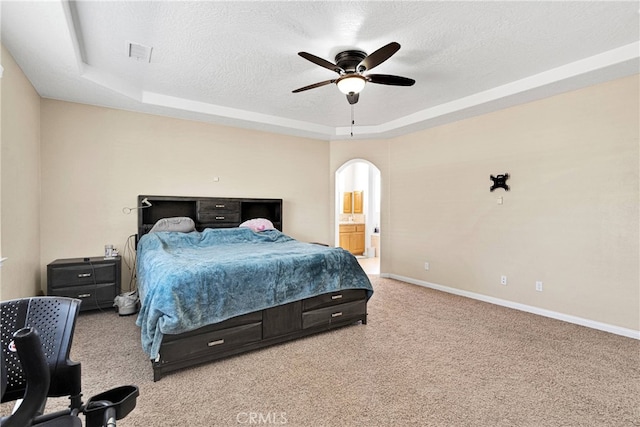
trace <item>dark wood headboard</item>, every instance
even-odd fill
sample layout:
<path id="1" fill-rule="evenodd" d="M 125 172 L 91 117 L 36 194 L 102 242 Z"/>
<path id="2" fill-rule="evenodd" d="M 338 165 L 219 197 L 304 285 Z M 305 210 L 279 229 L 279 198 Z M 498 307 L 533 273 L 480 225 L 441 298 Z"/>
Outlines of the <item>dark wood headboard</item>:
<path id="1" fill-rule="evenodd" d="M 276 229 L 282 231 L 282 199 L 229 198 L 206 197 L 160 196 L 138 195 L 138 238 L 147 233 L 159 219 L 173 217 L 188 217 L 193 219 L 197 230 L 201 231 L 206 228 L 225 228 L 236 227 L 246 220 L 257 218 L 265 218 L 271 221 Z M 151 206 L 145 207 L 142 201 L 146 199 Z"/>

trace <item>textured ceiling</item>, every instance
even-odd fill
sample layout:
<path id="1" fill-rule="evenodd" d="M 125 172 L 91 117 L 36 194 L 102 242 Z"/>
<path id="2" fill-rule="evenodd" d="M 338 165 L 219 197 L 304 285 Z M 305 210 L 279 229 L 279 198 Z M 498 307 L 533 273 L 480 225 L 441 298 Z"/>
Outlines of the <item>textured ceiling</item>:
<path id="1" fill-rule="evenodd" d="M 42 97 L 44 97 L 329 140 L 338 139 L 390 137 L 565 91 L 639 72 L 639 2 L 460 2 L 212 1 L 187 2 L 169 1 L 44 1 L 3 1 L 1 6 L 2 41 Z M 353 110 L 355 125 L 351 134 L 351 106 L 333 84 L 295 94 L 291 90 L 338 76 L 296 55 L 302 50 L 333 62 L 337 52 L 354 48 L 370 53 L 392 41 L 400 43 L 402 48 L 373 72 L 411 77 L 417 81 L 412 88 L 367 84 Z M 153 47 L 150 63 L 127 57 L 128 41 Z"/>

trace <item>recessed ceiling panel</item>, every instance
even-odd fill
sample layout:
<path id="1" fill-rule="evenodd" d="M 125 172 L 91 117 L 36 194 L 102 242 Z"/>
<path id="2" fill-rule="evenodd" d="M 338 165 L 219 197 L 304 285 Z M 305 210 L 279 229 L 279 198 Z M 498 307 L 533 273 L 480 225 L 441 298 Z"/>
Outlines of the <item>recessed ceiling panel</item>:
<path id="1" fill-rule="evenodd" d="M 2 41 L 43 97 L 115 107 L 328 139 L 344 138 L 353 111 L 356 121 L 355 138 L 384 137 L 430 125 L 455 112 L 507 97 L 512 105 L 520 92 L 524 101 L 531 99 L 531 92 L 566 79 L 566 85 L 553 84 L 554 93 L 573 88 L 572 79 L 585 85 L 638 71 L 639 12 L 636 2 L 360 2 L 306 1 L 278 2 L 260 1 L 198 2 L 138 1 L 2 2 Z M 401 49 L 375 69 L 375 73 L 405 76 L 417 81 L 410 87 L 367 84 L 353 108 L 333 84 L 294 94 L 291 90 L 338 76 L 296 55 L 303 50 L 333 63 L 340 51 L 355 49 L 370 53 L 390 42 L 399 42 Z M 128 54 L 129 43 L 152 49 L 150 60 L 132 60 Z"/>

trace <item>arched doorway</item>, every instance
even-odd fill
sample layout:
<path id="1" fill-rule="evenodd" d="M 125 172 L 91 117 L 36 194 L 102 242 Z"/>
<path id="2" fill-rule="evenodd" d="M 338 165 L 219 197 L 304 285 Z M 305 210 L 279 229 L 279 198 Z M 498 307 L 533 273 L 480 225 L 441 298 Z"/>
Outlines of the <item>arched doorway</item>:
<path id="1" fill-rule="evenodd" d="M 381 172 L 373 163 L 363 159 L 353 159 L 346 162 L 338 168 L 335 174 L 335 239 L 336 245 L 352 251 L 368 274 L 380 274 L 380 234 Z M 354 229 L 355 224 L 364 224 L 364 246 L 353 251 L 353 245 L 349 246 L 343 232 L 341 241 L 341 224 L 343 230 Z M 352 208 L 345 209 L 345 204 L 352 203 Z M 360 239 L 359 231 L 358 235 L 352 238 Z M 358 225 L 358 230 L 362 229 Z"/>

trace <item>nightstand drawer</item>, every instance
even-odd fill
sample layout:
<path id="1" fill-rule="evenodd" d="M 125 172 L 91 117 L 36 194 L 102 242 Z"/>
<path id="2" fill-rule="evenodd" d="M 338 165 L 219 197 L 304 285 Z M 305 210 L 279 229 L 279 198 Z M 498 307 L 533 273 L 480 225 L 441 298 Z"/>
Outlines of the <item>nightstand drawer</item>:
<path id="1" fill-rule="evenodd" d="M 116 283 L 102 283 L 104 284 L 66 287 L 62 287 L 53 289 L 48 293 L 51 296 L 62 296 L 80 299 L 81 301 L 80 311 L 102 307 L 113 307 L 114 298 L 117 296 Z"/>
<path id="2" fill-rule="evenodd" d="M 116 282 L 116 268 L 115 264 L 90 264 L 86 264 L 52 268 L 48 271 L 51 276 L 51 287 L 54 288 L 101 283 Z"/>
<path id="3" fill-rule="evenodd" d="M 85 263 L 87 264 L 59 267 L 49 269 L 51 289 L 73 286 L 79 286 L 88 284 L 105 283 L 112 283 L 116 281 L 116 268 L 115 263 L 111 264 L 93 264 Z"/>
<path id="4" fill-rule="evenodd" d="M 338 323 L 366 315 L 366 300 L 359 300 L 351 302 L 303 312 L 302 325 L 304 329 L 322 325 L 326 325 L 334 323 Z"/>

